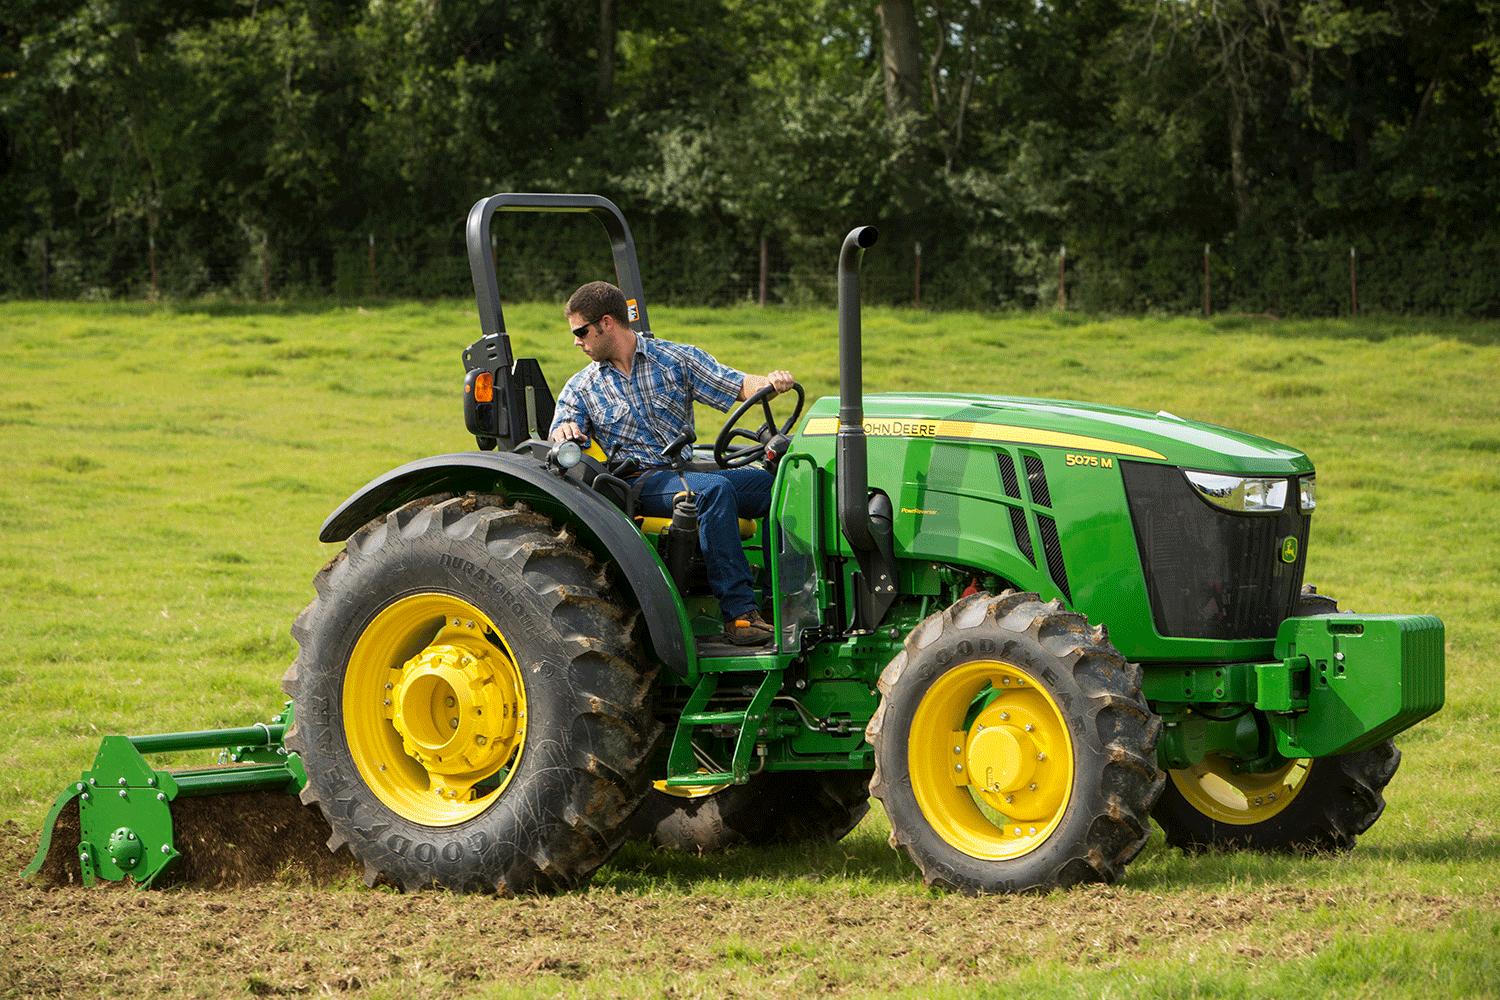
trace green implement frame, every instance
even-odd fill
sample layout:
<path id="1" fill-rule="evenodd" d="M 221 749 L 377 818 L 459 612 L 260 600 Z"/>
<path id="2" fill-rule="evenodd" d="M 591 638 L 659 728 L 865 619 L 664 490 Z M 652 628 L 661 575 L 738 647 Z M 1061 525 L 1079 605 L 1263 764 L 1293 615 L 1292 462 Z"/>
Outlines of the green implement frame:
<path id="1" fill-rule="evenodd" d="M 180 797 L 267 790 L 298 793 L 306 779 L 296 755 L 287 753 L 281 743 L 290 718 L 290 709 L 269 723 L 239 728 L 128 737 L 117 735 L 104 736 L 92 767 L 58 797 L 45 823 L 38 853 L 22 875 L 31 876 L 42 870 L 61 814 L 73 803 L 77 804 L 80 832 L 77 851 L 83 885 L 90 886 L 98 880 L 121 881 L 129 876 L 140 887 L 148 887 L 170 871 L 180 855 L 175 842 L 171 804 Z M 143 755 L 220 748 L 220 766 L 174 772 L 153 768 Z"/>

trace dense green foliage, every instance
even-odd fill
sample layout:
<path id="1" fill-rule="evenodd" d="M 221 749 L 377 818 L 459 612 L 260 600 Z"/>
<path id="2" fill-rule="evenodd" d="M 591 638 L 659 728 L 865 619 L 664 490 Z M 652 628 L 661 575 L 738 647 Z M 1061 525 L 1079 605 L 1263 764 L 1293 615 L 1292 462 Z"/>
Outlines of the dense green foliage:
<path id="1" fill-rule="evenodd" d="M 476 198 L 501 190 L 593 190 L 618 201 L 635 227 L 649 292 L 660 302 L 709 303 L 757 298 L 763 265 L 772 299 L 797 303 L 826 298 L 829 248 L 853 224 L 881 224 L 887 250 L 867 275 L 867 289 L 880 300 L 978 308 L 1057 303 L 1064 245 L 1067 304 L 1092 309 L 1189 311 L 1202 308 L 1206 270 L 1215 310 L 1333 315 L 1351 308 L 1350 250 L 1357 252 L 1358 305 L 1390 312 L 1500 313 L 1500 2 L 1486 0 L 635 0 L 0 0 L 0 296 L 386 295 L 466 294 L 461 219 Z M 552 221 L 499 232 L 525 297 L 555 297 L 590 268 Z"/>

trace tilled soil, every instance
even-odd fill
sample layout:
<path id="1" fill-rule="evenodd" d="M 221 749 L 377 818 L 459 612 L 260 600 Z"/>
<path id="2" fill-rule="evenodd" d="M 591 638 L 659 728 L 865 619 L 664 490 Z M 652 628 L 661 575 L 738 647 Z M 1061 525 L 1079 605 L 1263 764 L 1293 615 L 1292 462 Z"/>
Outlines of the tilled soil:
<path id="1" fill-rule="evenodd" d="M 17 876 L 37 850 L 37 836 L 8 823 L 0 832 L 0 996 L 176 997 L 366 994 L 403 997 L 453 997 L 528 986 L 544 996 L 576 986 L 586 996 L 870 996 L 921 984 L 975 985 L 995 982 L 1043 962 L 1106 967 L 1136 956 L 1227 954 L 1246 968 L 1314 955 L 1345 922 L 1372 905 L 1421 927 L 1445 923 L 1455 914 L 1453 901 L 1430 897 L 1378 900 L 1287 888 L 1151 893 L 1100 887 L 1036 897 L 975 899 L 896 888 L 863 896 L 827 890 L 836 876 L 807 872 L 808 891 L 743 897 L 722 885 L 633 893 L 606 887 L 550 898 L 503 899 L 363 888 L 356 862 L 328 854 L 312 824 L 293 810 L 280 817 L 219 797 L 206 818 L 224 834 L 217 846 L 199 825 L 193 881 L 150 892 L 112 883 L 83 889 L 58 866 L 26 881 Z M 1268 937 L 1262 926 L 1268 918 L 1318 911 L 1335 918 L 1297 921 L 1302 930 Z M 275 846 L 317 847 L 289 865 Z M 299 806 L 291 796 L 275 796 L 262 807 Z"/>
<path id="2" fill-rule="evenodd" d="M 269 881 L 331 882 L 347 876 L 359 867 L 345 850 L 335 854 L 325 848 L 331 831 L 316 810 L 303 806 L 295 796 L 272 790 L 182 798 L 173 805 L 172 815 L 181 857 L 161 885 L 188 884 L 203 888 L 224 889 L 261 885 Z M 79 816 L 76 801 L 59 813 L 49 854 L 34 880 L 39 887 L 52 888 L 80 884 L 81 876 L 74 850 L 79 838 Z"/>

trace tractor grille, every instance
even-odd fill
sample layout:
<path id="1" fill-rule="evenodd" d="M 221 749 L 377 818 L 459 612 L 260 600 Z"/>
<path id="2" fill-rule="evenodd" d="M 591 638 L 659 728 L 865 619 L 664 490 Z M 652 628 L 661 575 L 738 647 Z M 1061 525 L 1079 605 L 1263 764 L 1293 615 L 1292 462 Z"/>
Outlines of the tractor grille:
<path id="1" fill-rule="evenodd" d="M 1224 640 L 1273 638 L 1281 621 L 1292 614 L 1298 600 L 1305 567 L 1306 544 L 1310 519 L 1298 510 L 1296 483 L 1290 484 L 1288 508 L 1277 514 L 1242 515 L 1223 510 L 1198 497 L 1177 467 L 1121 461 L 1121 468 L 1156 628 L 1162 636 Z M 1296 537 L 1296 559 L 1289 564 L 1282 559 L 1284 540 Z"/>

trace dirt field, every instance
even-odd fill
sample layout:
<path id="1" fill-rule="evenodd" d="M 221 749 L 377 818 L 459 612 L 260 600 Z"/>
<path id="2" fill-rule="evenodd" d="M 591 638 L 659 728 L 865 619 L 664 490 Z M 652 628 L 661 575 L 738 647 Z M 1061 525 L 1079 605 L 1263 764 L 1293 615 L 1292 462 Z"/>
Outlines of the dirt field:
<path id="1" fill-rule="evenodd" d="M 517 996 L 867 996 L 939 984 L 961 989 L 1048 967 L 1099 968 L 1160 954 L 1225 956 L 1236 969 L 1277 968 L 1317 954 L 1335 935 L 1373 920 L 1415 931 L 1447 925 L 1455 917 L 1455 901 L 1433 897 L 1370 896 L 1282 887 L 1156 892 L 1103 887 L 1037 897 L 976 900 L 906 888 L 848 894 L 812 870 L 801 876 L 809 891 L 739 897 L 719 883 L 677 891 L 624 892 L 607 886 L 555 898 L 512 900 L 366 889 L 352 861 L 312 851 L 315 867 L 285 864 L 253 843 L 197 847 L 196 882 L 148 892 L 113 884 L 87 889 L 69 883 L 68 866 L 56 862 L 31 881 L 17 877 L 36 851 L 37 835 L 4 826 L 0 870 L 0 996 L 269 996 L 349 994 L 398 997 Z M 262 843 L 308 835 L 295 816 L 262 814 L 260 823 L 275 829 Z M 251 830 L 242 808 L 218 803 L 221 832 Z M 300 810 L 291 797 L 278 796 L 281 805 Z"/>

